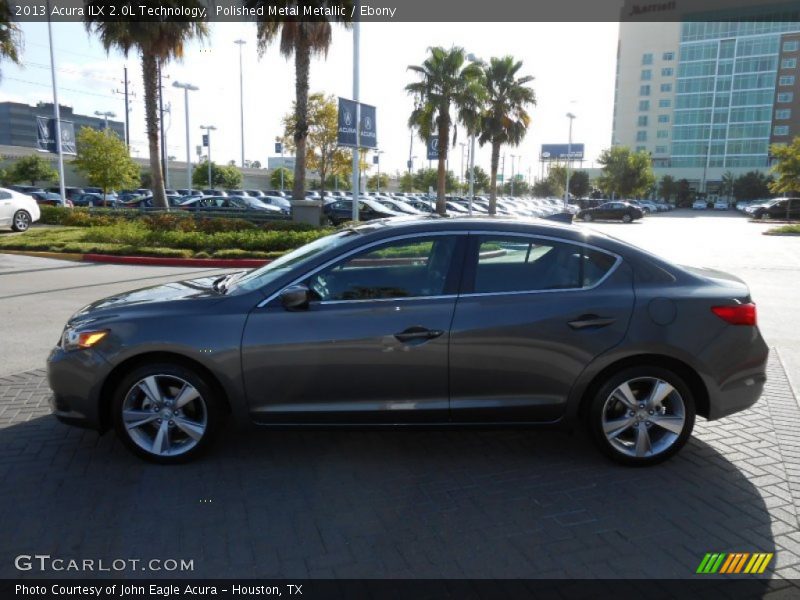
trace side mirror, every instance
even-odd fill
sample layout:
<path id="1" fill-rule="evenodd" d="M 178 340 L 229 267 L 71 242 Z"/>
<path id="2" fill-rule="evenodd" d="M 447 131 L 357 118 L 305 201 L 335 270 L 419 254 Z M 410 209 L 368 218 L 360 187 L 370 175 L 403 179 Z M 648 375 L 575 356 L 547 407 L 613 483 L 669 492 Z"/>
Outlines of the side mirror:
<path id="1" fill-rule="evenodd" d="M 308 287 L 302 284 L 298 284 L 286 288 L 280 293 L 279 297 L 284 308 L 288 311 L 296 311 L 305 310 L 309 308 L 310 291 Z"/>

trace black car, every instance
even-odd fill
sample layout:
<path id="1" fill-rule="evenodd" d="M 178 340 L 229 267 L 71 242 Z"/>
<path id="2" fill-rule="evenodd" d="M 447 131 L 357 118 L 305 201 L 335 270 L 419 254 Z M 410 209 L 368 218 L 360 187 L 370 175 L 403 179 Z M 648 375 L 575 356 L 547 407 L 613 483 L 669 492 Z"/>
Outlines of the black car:
<path id="1" fill-rule="evenodd" d="M 746 409 L 757 401 L 765 384 L 768 349 L 756 324 L 756 308 L 744 281 L 723 272 L 674 265 L 598 232 L 538 220 L 412 217 L 376 221 L 325 236 L 253 271 L 165 284 L 111 296 L 84 307 L 70 318 L 47 362 L 52 410 L 61 421 L 103 431 L 114 427 L 124 444 L 141 457 L 166 464 L 191 459 L 208 446 L 228 415 L 242 425 L 285 426 L 421 425 L 480 426 L 585 425 L 601 450 L 626 465 L 651 465 L 674 455 L 689 439 L 697 415 L 712 421 Z"/>
<path id="2" fill-rule="evenodd" d="M 145 196 L 143 197 L 137 197 L 122 203 L 119 203 L 118 206 L 126 208 L 154 208 L 154 196 Z M 184 197 L 175 195 L 167 195 L 166 198 L 170 207 L 179 207 L 185 199 Z"/>
<path id="3" fill-rule="evenodd" d="M 323 206 L 323 214 L 329 223 L 334 225 L 338 225 L 352 220 L 352 211 L 353 207 L 352 200 L 339 200 L 328 203 Z M 399 216 L 402 215 L 384 206 L 375 200 L 367 198 L 361 198 L 359 201 L 359 219 L 365 221 Z"/>
<path id="4" fill-rule="evenodd" d="M 629 203 L 620 201 L 611 201 L 592 208 L 586 208 L 579 211 L 574 217 L 589 222 L 595 220 L 619 220 L 626 223 L 629 223 L 644 216 L 644 212 L 639 208 Z"/>
<path id="5" fill-rule="evenodd" d="M 75 187 L 71 187 L 67 186 L 65 189 L 65 193 L 66 199 L 71 200 L 77 207 L 76 197 L 80 196 L 86 193 L 84 188 Z M 60 194 L 60 187 L 51 187 L 46 190 L 52 193 L 56 193 Z"/>
<path id="6" fill-rule="evenodd" d="M 84 193 L 73 196 L 72 201 L 74 206 L 83 207 L 116 207 L 119 203 L 118 197 L 107 195 L 104 199 L 102 193 Z"/>
<path id="7" fill-rule="evenodd" d="M 755 219 L 786 219 L 793 220 L 800 219 L 800 198 L 778 198 L 767 204 L 759 207 L 753 211 L 752 216 Z"/>

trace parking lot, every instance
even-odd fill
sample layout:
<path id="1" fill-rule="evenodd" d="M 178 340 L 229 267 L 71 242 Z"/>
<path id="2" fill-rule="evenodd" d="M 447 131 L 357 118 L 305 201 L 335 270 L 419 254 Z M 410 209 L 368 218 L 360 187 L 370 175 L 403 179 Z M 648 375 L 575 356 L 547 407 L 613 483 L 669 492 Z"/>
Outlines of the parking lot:
<path id="1" fill-rule="evenodd" d="M 0 254 L 0 306 L 6 322 L 0 355 L 0 577 L 81 575 L 73 573 L 18 573 L 13 564 L 14 555 L 44 553 L 67 558 L 194 559 L 195 572 L 165 574 L 200 577 L 691 578 L 706 552 L 775 552 L 764 578 L 800 579 L 800 434 L 796 384 L 800 383 L 800 320 L 795 305 L 800 282 L 800 238 L 762 236 L 765 225 L 750 223 L 734 213 L 675 212 L 652 215 L 634 224 L 596 223 L 590 225 L 677 262 L 714 267 L 737 274 L 750 284 L 765 338 L 772 348 L 768 385 L 762 400 L 752 409 L 711 425 L 699 421 L 693 439 L 677 458 L 651 469 L 625 469 L 602 459 L 581 432 L 529 431 L 320 431 L 240 432 L 228 429 L 207 459 L 177 468 L 159 468 L 134 459 L 111 434 L 103 436 L 62 426 L 48 415 L 44 361 L 67 316 L 90 301 L 127 289 L 189 277 L 199 273 L 189 269 L 93 265 Z M 160 576 L 157 572 L 129 572 L 128 576 Z"/>

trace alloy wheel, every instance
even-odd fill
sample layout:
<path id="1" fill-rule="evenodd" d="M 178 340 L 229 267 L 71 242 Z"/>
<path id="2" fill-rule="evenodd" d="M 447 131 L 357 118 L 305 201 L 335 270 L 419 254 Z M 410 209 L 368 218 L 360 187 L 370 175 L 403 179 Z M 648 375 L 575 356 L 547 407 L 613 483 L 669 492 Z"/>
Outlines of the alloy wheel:
<path id="1" fill-rule="evenodd" d="M 182 378 L 167 374 L 154 374 L 141 379 L 132 386 L 127 393 L 122 404 L 122 420 L 126 433 L 137 446 L 151 455 L 165 457 L 175 457 L 190 451 L 203 439 L 208 428 L 208 408 L 198 389 Z"/>
<path id="2" fill-rule="evenodd" d="M 24 231 L 28 229 L 30 225 L 30 217 L 27 212 L 22 211 L 18 211 L 14 217 L 14 228 L 18 231 Z"/>
<path id="3" fill-rule="evenodd" d="M 638 377 L 624 382 L 615 388 L 605 401 L 602 411 L 602 430 L 610 446 L 625 457 L 644 458 L 658 456 L 673 446 L 683 432 L 686 425 L 687 413 L 683 398 L 676 388 L 667 381 L 654 377 Z"/>

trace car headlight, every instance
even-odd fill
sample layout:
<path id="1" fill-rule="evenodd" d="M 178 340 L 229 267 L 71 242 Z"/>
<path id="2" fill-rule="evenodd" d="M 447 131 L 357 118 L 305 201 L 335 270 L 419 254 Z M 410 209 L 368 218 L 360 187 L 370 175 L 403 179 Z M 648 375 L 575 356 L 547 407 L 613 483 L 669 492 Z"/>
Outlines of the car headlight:
<path id="1" fill-rule="evenodd" d="M 61 340 L 61 346 L 64 351 L 70 351 L 86 349 L 93 347 L 106 337 L 110 331 L 106 330 L 79 330 L 71 328 L 66 328 L 63 333 Z"/>

